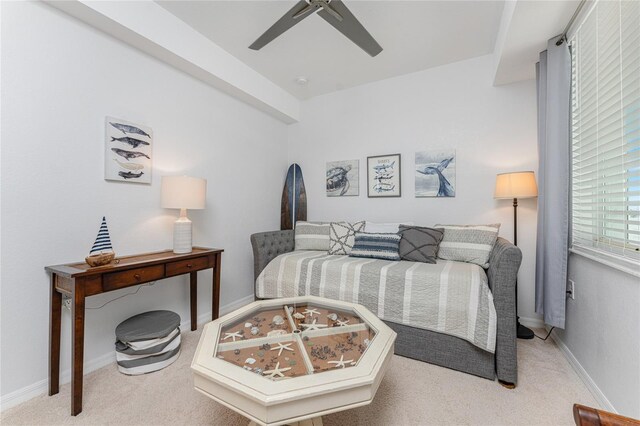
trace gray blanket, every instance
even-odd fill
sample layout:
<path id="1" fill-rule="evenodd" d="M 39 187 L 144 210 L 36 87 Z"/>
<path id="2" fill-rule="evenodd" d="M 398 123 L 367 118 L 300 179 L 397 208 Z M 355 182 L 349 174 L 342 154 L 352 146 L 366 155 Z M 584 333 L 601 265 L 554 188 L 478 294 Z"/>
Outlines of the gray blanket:
<path id="1" fill-rule="evenodd" d="M 479 265 L 452 261 L 439 261 L 435 264 L 401 261 L 390 261 L 331 255 L 318 251 L 295 251 L 280 255 L 268 264 L 256 280 L 256 295 L 261 298 L 270 298 L 312 295 L 362 304 L 383 320 L 438 332 L 461 338 L 488 352 L 494 353 L 496 337 L 496 313 L 486 274 Z"/>

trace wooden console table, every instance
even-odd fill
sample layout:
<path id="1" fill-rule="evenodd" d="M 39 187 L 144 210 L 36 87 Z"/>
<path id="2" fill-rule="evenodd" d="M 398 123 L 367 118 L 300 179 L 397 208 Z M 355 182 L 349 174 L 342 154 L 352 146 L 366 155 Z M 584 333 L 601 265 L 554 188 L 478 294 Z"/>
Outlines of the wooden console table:
<path id="1" fill-rule="evenodd" d="M 197 272 L 206 269 L 213 269 L 212 291 L 212 321 L 219 317 L 219 304 L 221 257 L 223 250 L 217 249 L 194 247 L 192 252 L 187 254 L 175 254 L 170 250 L 122 257 L 105 266 L 91 267 L 83 262 L 62 265 L 48 266 L 44 269 L 51 275 L 50 306 L 49 396 L 59 393 L 60 346 L 62 295 L 68 295 L 72 300 L 71 310 L 72 316 L 72 352 L 71 413 L 74 417 L 82 411 L 85 298 L 90 296 L 175 276 L 190 274 L 190 300 L 191 330 L 197 330 Z"/>

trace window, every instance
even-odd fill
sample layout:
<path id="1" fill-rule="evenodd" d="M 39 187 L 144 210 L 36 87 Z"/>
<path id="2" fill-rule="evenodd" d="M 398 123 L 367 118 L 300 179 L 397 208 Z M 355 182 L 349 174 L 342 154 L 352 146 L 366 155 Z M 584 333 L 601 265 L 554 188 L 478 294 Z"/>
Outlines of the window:
<path id="1" fill-rule="evenodd" d="M 572 243 L 574 248 L 585 249 L 600 258 L 612 258 L 640 261 L 640 1 L 595 1 L 569 39 L 572 56 L 572 93 L 571 116 L 572 142 Z"/>

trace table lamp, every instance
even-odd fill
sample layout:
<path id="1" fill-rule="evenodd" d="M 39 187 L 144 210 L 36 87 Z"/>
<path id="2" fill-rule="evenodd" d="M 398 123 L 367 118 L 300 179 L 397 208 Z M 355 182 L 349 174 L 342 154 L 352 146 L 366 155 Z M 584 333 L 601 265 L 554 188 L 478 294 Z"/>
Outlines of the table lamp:
<path id="1" fill-rule="evenodd" d="M 513 199 L 514 215 L 514 245 L 517 245 L 517 214 L 518 198 L 534 198 L 538 196 L 538 192 L 534 171 L 523 171 L 521 172 L 503 173 L 497 175 L 494 197 L 496 199 Z M 533 331 L 519 323 L 519 318 L 517 314 L 517 302 L 518 298 L 517 285 L 516 279 L 516 315 L 517 337 L 523 339 L 531 339 L 535 336 Z"/>
<path id="2" fill-rule="evenodd" d="M 186 209 L 204 209 L 206 197 L 206 180 L 202 178 L 198 178 L 186 176 L 163 176 L 161 183 L 161 203 L 163 208 L 173 208 L 180 209 L 180 216 L 174 224 L 173 233 L 173 252 L 178 254 L 183 253 L 190 253 L 192 250 L 192 223 L 187 217 Z"/>

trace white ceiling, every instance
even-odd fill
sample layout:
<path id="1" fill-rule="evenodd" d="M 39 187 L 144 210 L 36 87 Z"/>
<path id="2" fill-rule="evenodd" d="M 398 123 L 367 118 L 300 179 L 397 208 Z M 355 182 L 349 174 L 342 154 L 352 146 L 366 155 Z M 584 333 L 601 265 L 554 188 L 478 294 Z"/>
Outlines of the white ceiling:
<path id="1" fill-rule="evenodd" d="M 345 4 L 385 50 L 373 59 L 318 16 L 310 16 L 259 51 L 248 50 L 249 45 L 297 2 L 293 1 L 171 1 L 161 0 L 158 4 L 237 58 L 299 99 L 305 99 L 337 90 L 483 55 L 493 52 L 504 5 L 503 1 L 378 1 L 346 0 Z M 310 80 L 306 86 L 301 86 L 294 81 L 300 75 Z"/>
<path id="2" fill-rule="evenodd" d="M 500 85 L 535 78 L 535 64 L 539 59 L 540 52 L 546 49 L 548 40 L 561 34 L 579 5 L 581 0 L 545 1 L 524 1 L 520 0 L 516 3 L 508 3 L 505 7 L 505 12 L 502 19 L 503 32 L 499 34 L 495 53 L 497 60 L 497 65 L 494 85 Z"/>

